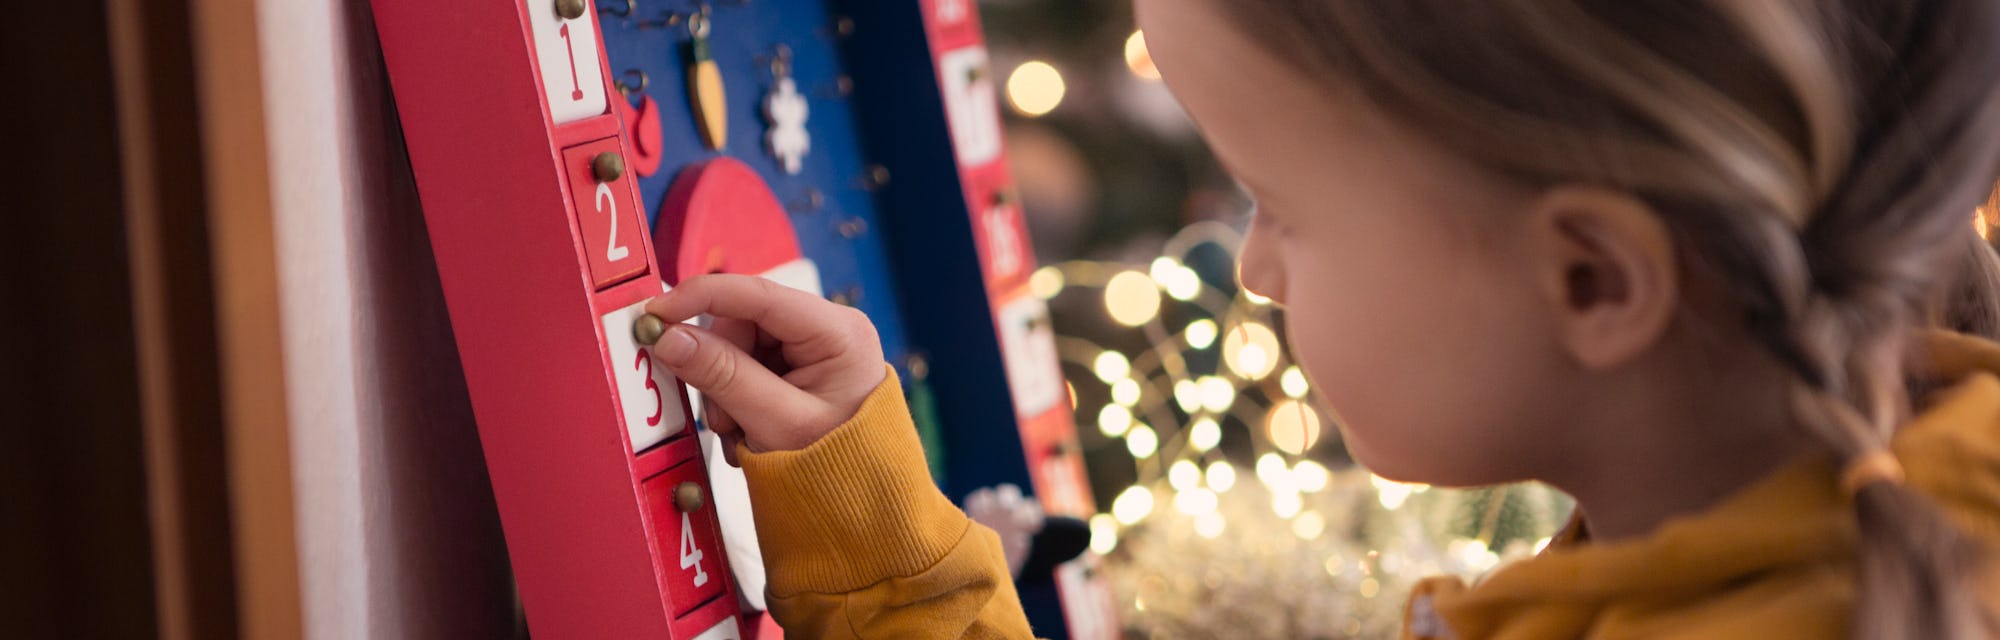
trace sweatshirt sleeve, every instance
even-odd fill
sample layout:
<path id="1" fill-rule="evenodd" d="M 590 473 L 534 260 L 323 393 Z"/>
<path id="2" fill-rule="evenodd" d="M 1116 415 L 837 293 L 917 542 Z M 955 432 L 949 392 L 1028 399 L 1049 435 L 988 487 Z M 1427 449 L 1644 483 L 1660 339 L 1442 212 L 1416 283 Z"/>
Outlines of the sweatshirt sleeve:
<path id="1" fill-rule="evenodd" d="M 746 477 L 768 577 L 767 600 L 773 617 L 786 631 L 816 638 L 1028 638 L 1032 637 L 996 533 L 971 520 L 935 487 L 893 369 L 852 418 L 804 450 L 760 453 L 738 450 Z"/>

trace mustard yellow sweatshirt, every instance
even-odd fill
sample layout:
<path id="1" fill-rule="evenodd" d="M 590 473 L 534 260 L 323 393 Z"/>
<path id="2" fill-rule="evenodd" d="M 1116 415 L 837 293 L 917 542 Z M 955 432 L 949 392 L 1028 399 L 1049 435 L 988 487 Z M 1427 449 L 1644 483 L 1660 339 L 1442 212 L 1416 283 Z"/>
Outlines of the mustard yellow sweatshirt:
<path id="1" fill-rule="evenodd" d="M 893 370 L 851 419 L 808 448 L 799 451 L 755 453 L 739 448 L 767 573 L 767 602 L 771 614 L 792 638 L 1032 638 L 997 533 L 968 519 L 931 481 L 920 442 Z"/>
<path id="2" fill-rule="evenodd" d="M 1432 578 L 1418 585 L 1406 610 L 1404 639 L 1511 640 L 1558 638 L 1764 639 L 1769 638 L 1848 638 L 1855 593 L 1857 529 L 1850 501 L 1837 489 L 1836 471 L 1828 458 L 1817 458 L 1776 472 L 1704 512 L 1672 520 L 1642 539 L 1621 542 L 1556 544 L 1539 556 L 1502 568 L 1471 588 L 1454 578 Z M 1934 498 L 1965 531 L 1990 545 L 2000 545 L 2000 363 L 2000 345 L 1967 336 L 1937 333 L 1926 339 L 1933 367 L 1926 373 L 1948 383 L 1892 438 L 1892 450 L 1907 471 L 1907 485 Z M 1974 569 L 1990 586 L 2000 575 L 1991 565 Z"/>
<path id="3" fill-rule="evenodd" d="M 1455 578 L 1426 579 L 1410 599 L 1403 638 L 1426 640 L 1523 640 L 1557 638 L 1847 638 L 1855 589 L 1855 529 L 1851 507 L 1837 489 L 1831 462 L 1816 458 L 1780 470 L 1706 511 L 1671 521 L 1644 538 L 1614 543 L 1560 542 L 1537 557 L 1504 567 L 1471 588 Z M 741 450 L 768 572 L 771 613 L 795 638 L 1032 638 L 995 533 L 968 520 L 929 480 L 920 445 L 893 374 L 866 401 L 855 417 L 806 450 L 757 454 Z M 1893 450 L 1908 472 L 1908 485 L 1935 498 L 1967 532 L 2000 547 L 2000 345 L 1964 336 L 1939 334 L 1928 339 L 1936 377 L 1950 381 L 1893 440 Z M 2000 585 L 2000 568 L 1977 569 Z"/>

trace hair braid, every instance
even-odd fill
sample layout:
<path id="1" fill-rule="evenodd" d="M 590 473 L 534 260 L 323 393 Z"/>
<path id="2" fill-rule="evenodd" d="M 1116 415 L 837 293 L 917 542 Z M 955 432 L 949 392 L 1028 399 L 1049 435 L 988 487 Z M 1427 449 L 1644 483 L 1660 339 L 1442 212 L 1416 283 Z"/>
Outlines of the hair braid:
<path id="1" fill-rule="evenodd" d="M 1229 13 L 1279 54 L 1467 157 L 1528 184 L 1591 183 L 1624 188 L 1649 200 L 1674 232 L 1685 263 L 1725 288 L 1763 345 L 1797 375 L 1788 397 L 1796 422 L 1844 463 L 1881 453 L 1910 410 L 1904 358 L 1916 331 L 1940 325 L 1994 337 L 2000 330 L 2000 260 L 1971 230 L 1969 215 L 2000 173 L 2000 3 L 1992 0 L 1781 0 L 1766 1 L 1513 0 L 1473 3 L 1438 0 L 1264 0 L 1231 4 Z M 1879 482 L 1860 488 L 1853 497 L 1859 540 L 1855 638 L 1973 638 L 1995 631 L 1968 584 L 1984 550 L 1958 530 L 1933 501 L 1900 484 Z"/>

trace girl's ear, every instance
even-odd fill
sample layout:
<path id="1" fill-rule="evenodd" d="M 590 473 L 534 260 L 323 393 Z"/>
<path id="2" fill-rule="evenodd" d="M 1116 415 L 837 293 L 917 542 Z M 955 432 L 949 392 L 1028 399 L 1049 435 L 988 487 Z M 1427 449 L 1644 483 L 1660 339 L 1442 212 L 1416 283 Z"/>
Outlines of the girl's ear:
<path id="1" fill-rule="evenodd" d="M 1626 191 L 1596 187 L 1567 185 L 1551 189 L 1531 203 L 1530 232 L 1535 238 L 1534 275 L 1555 319 L 1557 340 L 1571 358 L 1584 368 L 1601 370 L 1620 366 L 1644 354 L 1662 338 L 1678 308 L 1682 294 L 1673 238 L 1655 209 Z"/>

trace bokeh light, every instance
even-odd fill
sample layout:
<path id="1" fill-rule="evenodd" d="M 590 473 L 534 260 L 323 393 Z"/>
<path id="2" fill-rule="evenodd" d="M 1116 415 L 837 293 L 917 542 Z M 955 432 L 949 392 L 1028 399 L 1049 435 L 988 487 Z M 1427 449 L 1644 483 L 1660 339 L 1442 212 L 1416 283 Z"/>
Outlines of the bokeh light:
<path id="1" fill-rule="evenodd" d="M 1269 487 L 1290 486 L 1292 481 L 1290 468 L 1279 455 L 1272 453 L 1266 453 L 1259 457 L 1255 465 L 1255 471 L 1259 480 Z"/>
<path id="2" fill-rule="evenodd" d="M 1124 57 L 1127 65 L 1134 75 L 1144 79 L 1153 80 L 1161 79 L 1160 73 L 1152 58 L 1146 44 L 1143 32 L 1135 30 L 1127 39 L 1124 46 Z"/>
<path id="3" fill-rule="evenodd" d="M 1174 395 L 1176 403 L 1184 413 L 1193 413 L 1201 409 L 1202 405 L 1201 387 L 1195 382 L 1190 380 L 1178 380 L 1174 386 Z"/>
<path id="4" fill-rule="evenodd" d="M 1250 380 L 1262 379 L 1273 371 L 1282 352 L 1277 336 L 1268 326 L 1255 322 L 1243 322 L 1230 329 L 1223 340 L 1223 353 L 1225 364 L 1239 377 Z"/>
<path id="5" fill-rule="evenodd" d="M 1151 321 L 1158 313 L 1161 303 L 1159 291 L 1150 277 L 1137 271 L 1123 271 L 1112 277 L 1105 287 L 1104 295 L 1107 310 L 1115 321 L 1125 326 L 1136 327 Z"/>
<path id="6" fill-rule="evenodd" d="M 1206 474 L 1207 486 L 1218 492 L 1227 492 L 1235 486 L 1236 480 L 1236 472 L 1233 466 L 1225 460 L 1219 460 L 1209 465 Z"/>
<path id="7" fill-rule="evenodd" d="M 1168 475 L 1170 485 L 1177 491 L 1186 491 L 1199 487 L 1202 477 L 1202 471 L 1194 461 L 1184 459 L 1175 462 L 1170 468 Z"/>
<path id="8" fill-rule="evenodd" d="M 1157 435 L 1152 428 L 1144 424 L 1138 424 L 1130 429 L 1125 438 L 1128 450 L 1134 458 L 1144 458 L 1152 456 L 1157 450 L 1158 442 Z"/>
<path id="9" fill-rule="evenodd" d="M 1093 361 L 1093 372 L 1104 382 L 1108 384 L 1127 378 L 1130 374 L 1130 362 L 1122 353 L 1107 350 L 1099 354 Z"/>
<path id="10" fill-rule="evenodd" d="M 1370 482 L 1376 490 L 1379 503 L 1386 509 L 1393 510 L 1400 508 L 1410 496 L 1428 489 L 1427 485 L 1396 482 L 1370 474 Z"/>
<path id="11" fill-rule="evenodd" d="M 1267 433 L 1273 444 L 1281 450 L 1294 455 L 1300 454 L 1317 444 L 1321 435 L 1320 420 L 1316 410 L 1297 400 L 1285 400 L 1274 405 L 1266 416 Z"/>
<path id="12" fill-rule="evenodd" d="M 1189 445 L 1198 452 L 1207 452 L 1219 444 L 1221 437 L 1220 425 L 1212 418 L 1205 416 L 1196 420 L 1189 428 Z"/>
<path id="13" fill-rule="evenodd" d="M 1174 499 L 1175 508 L 1183 514 L 1191 516 L 1198 516 L 1217 511 L 1219 500 L 1214 492 L 1204 488 L 1199 487 L 1177 493 Z"/>
<path id="14" fill-rule="evenodd" d="M 1113 404 L 1102 408 L 1098 415 L 1098 427 L 1105 436 L 1115 438 L 1125 435 L 1133 423 L 1133 417 L 1129 409 L 1121 405 Z"/>
<path id="15" fill-rule="evenodd" d="M 1047 114 L 1059 106 L 1066 94 L 1066 84 L 1061 74 L 1055 67 L 1044 61 L 1032 60 L 1019 65 L 1012 71 L 1006 83 L 1006 93 L 1010 103 L 1016 111 L 1026 116 L 1035 117 Z"/>
<path id="16" fill-rule="evenodd" d="M 1281 389 L 1288 397 L 1296 399 L 1302 398 L 1308 394 L 1310 390 L 1309 384 L 1305 375 L 1299 367 L 1293 366 L 1287 368 L 1280 377 L 1280 383 Z"/>
<path id="17" fill-rule="evenodd" d="M 1130 407 L 1136 404 L 1142 396 L 1141 388 L 1138 382 L 1127 377 L 1112 384 L 1111 391 L 1111 396 L 1114 402 L 1120 405 Z"/>
<path id="18" fill-rule="evenodd" d="M 1297 486 L 1301 491 L 1309 493 L 1317 492 L 1327 488 L 1331 481 L 1331 473 L 1326 467 L 1313 460 L 1302 460 L 1293 468 L 1293 477 Z"/>
<path id="19" fill-rule="evenodd" d="M 1036 296 L 1044 300 L 1052 299 L 1061 293 L 1066 284 L 1065 278 L 1059 269 L 1053 266 L 1045 266 L 1038 269 L 1031 274 L 1029 281 L 1030 291 Z"/>
<path id="20" fill-rule="evenodd" d="M 1299 514 L 1303 505 L 1302 500 L 1299 494 L 1290 492 L 1280 492 L 1273 495 L 1273 510 L 1281 518 L 1289 519 Z"/>
<path id="21" fill-rule="evenodd" d="M 1117 542 L 1118 525 L 1115 517 L 1109 514 L 1100 513 L 1092 516 L 1089 521 L 1091 534 L 1090 543 L 1091 550 L 1100 555 L 1108 554 L 1116 548 Z"/>
<path id="22" fill-rule="evenodd" d="M 1128 526 L 1136 523 L 1143 519 L 1152 512 L 1154 505 L 1154 499 L 1150 491 L 1146 487 L 1134 485 L 1122 492 L 1113 500 L 1112 513 L 1118 522 Z"/>
<path id="23" fill-rule="evenodd" d="M 1315 540 L 1324 533 L 1326 525 L 1325 517 L 1315 511 L 1302 511 L 1294 520 L 1292 530 L 1302 540 Z"/>
<path id="24" fill-rule="evenodd" d="M 1224 531 L 1226 527 L 1226 521 L 1219 511 L 1213 511 L 1195 517 L 1194 522 L 1196 533 L 1204 538 L 1211 539 L 1219 537 Z"/>
<path id="25" fill-rule="evenodd" d="M 1233 385 L 1227 380 L 1217 376 L 1205 376 L 1196 381 L 1199 386 L 1201 406 L 1211 412 L 1218 413 L 1226 412 L 1235 402 L 1236 393 Z"/>
<path id="26" fill-rule="evenodd" d="M 1214 344 L 1218 334 L 1218 328 L 1214 321 L 1203 317 L 1189 323 L 1184 332 L 1186 341 L 1190 347 L 1199 350 L 1208 348 Z"/>

